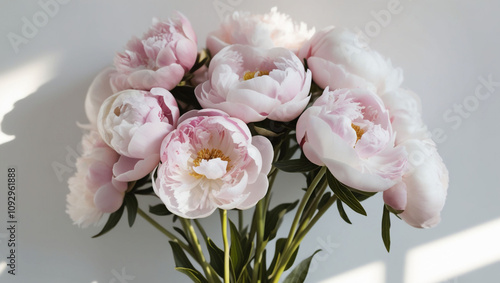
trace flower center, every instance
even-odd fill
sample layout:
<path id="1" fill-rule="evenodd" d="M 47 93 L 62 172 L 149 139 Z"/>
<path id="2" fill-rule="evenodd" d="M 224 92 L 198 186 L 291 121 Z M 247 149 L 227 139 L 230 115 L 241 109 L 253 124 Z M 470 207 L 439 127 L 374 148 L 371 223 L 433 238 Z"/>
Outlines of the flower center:
<path id="1" fill-rule="evenodd" d="M 204 167 L 203 170 L 198 170 L 194 169 L 190 174 L 198 179 L 202 177 L 210 177 L 205 174 L 200 173 L 206 171 L 205 166 L 208 170 L 211 165 L 215 165 L 215 162 L 206 162 L 211 160 L 218 159 L 219 162 L 216 163 L 220 165 L 221 162 L 223 162 L 225 171 L 226 172 L 230 169 L 229 162 L 231 161 L 229 157 L 225 156 L 221 150 L 215 148 L 211 149 L 204 148 L 197 153 L 197 158 L 193 162 L 195 168 L 200 167 Z M 212 168 L 216 170 L 219 168 Z M 218 166 L 213 166 L 216 167 Z M 212 179 L 214 178 L 209 178 Z"/>
<path id="2" fill-rule="evenodd" d="M 354 130 L 355 130 L 357 137 L 356 143 L 357 143 L 364 133 L 364 130 L 362 129 L 358 126 L 352 123 L 351 125 Z"/>
<path id="3" fill-rule="evenodd" d="M 256 77 L 264 76 L 265 75 L 269 75 L 270 72 L 268 71 L 257 71 L 251 72 L 249 71 L 244 74 L 243 78 L 245 81 L 248 80 L 252 79 Z"/>

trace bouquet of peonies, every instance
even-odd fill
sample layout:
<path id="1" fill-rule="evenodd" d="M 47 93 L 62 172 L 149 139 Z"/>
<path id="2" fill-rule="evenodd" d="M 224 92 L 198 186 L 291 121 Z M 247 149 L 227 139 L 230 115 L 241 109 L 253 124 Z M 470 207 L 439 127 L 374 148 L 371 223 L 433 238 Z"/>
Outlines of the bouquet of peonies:
<path id="1" fill-rule="evenodd" d="M 372 50 L 355 33 L 331 27 L 316 32 L 302 23 L 296 25 L 288 16 L 273 10 L 264 16 L 236 12 L 224 19 L 219 29 L 207 36 L 207 48 L 198 53 L 196 36 L 187 18 L 178 12 L 174 18 L 163 21 L 154 19 L 151 27 L 141 38 L 133 37 L 122 52 L 116 54 L 113 66 L 101 72 L 90 86 L 85 102 L 85 110 L 90 123 L 82 140 L 83 152 L 77 163 L 77 172 L 68 182 L 67 211 L 74 223 L 82 227 L 102 223 L 103 216 L 109 214 L 99 237 L 116 226 L 126 208 L 129 226 L 133 225 L 138 214 L 169 238 L 177 269 L 197 282 L 278 282 L 283 272 L 293 266 L 300 243 L 320 217 L 335 204 L 340 217 L 350 224 L 345 208 L 366 215 L 361 202 L 379 192 L 383 192 L 382 239 L 388 251 L 390 244 L 390 213 L 416 227 L 431 227 L 439 223 L 448 185 L 448 172 L 421 118 L 419 98 L 413 92 L 400 88 L 403 78 L 401 70 L 392 66 L 391 62 Z M 271 190 L 279 171 L 303 174 L 307 187 L 298 201 L 270 207 Z M 199 220 L 217 211 L 221 214 L 221 235 L 223 246 L 219 247 L 205 231 Z M 284 282 L 304 282 L 313 255 L 295 266 Z M 295 214 L 287 237 L 275 239 L 283 217 L 290 212 Z M 156 196 L 159 201 L 145 212 L 138 206 L 138 199 L 145 195 Z M 171 232 L 152 218 L 151 214 L 164 216 L 178 226 Z M 253 218 L 245 223 L 242 210 L 253 209 Z M 266 254 L 266 247 L 274 240 L 275 255 Z M 236 210 L 235 219 L 229 219 L 227 210 Z M 286 190 L 302 190 L 300 186 Z"/>

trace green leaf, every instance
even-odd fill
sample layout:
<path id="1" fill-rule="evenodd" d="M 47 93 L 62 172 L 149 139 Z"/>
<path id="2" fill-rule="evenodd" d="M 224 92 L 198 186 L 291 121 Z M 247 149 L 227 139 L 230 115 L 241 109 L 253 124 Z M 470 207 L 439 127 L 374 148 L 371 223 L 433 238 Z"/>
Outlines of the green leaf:
<path id="1" fill-rule="evenodd" d="M 405 211 L 403 210 L 397 210 L 386 204 L 385 206 L 388 210 L 399 218 L 398 214 L 400 214 Z"/>
<path id="2" fill-rule="evenodd" d="M 382 237 L 385 247 L 388 252 L 390 251 L 390 246 L 391 242 L 390 237 L 390 229 L 391 225 L 390 216 L 390 212 L 386 205 L 384 205 L 382 221 Z"/>
<path id="3" fill-rule="evenodd" d="M 267 137 L 278 137 L 280 134 L 274 132 L 268 129 L 254 125 L 254 130 L 255 130 L 257 134 Z"/>
<path id="4" fill-rule="evenodd" d="M 288 238 L 280 238 L 276 240 L 274 257 L 268 270 L 270 271 L 274 270 L 274 268 L 277 262 L 282 255 L 287 239 Z M 284 270 L 288 270 L 293 264 L 296 258 L 299 249 L 297 248 L 290 258 Z"/>
<path id="5" fill-rule="evenodd" d="M 179 267 L 191 269 L 195 270 L 194 266 L 192 264 L 186 255 L 184 251 L 178 243 L 174 241 L 169 241 L 170 244 L 172 249 L 173 254 L 176 267 Z"/>
<path id="6" fill-rule="evenodd" d="M 200 60 L 200 54 L 198 54 L 196 61 L 196 62 L 190 70 L 189 73 L 193 73 L 200 68 L 208 61 L 208 57 L 206 57 Z"/>
<path id="7" fill-rule="evenodd" d="M 190 240 L 189 239 L 183 230 L 178 227 L 173 227 L 173 229 L 177 232 L 185 239 L 187 243 L 190 243 Z"/>
<path id="8" fill-rule="evenodd" d="M 224 276 L 224 251 L 222 251 L 209 237 L 207 240 L 207 246 L 210 257 L 210 264 L 214 269 L 219 276 L 222 277 Z"/>
<path id="9" fill-rule="evenodd" d="M 341 201 L 339 200 L 337 200 L 337 206 L 339 213 L 339 214 L 344 221 L 349 224 L 352 224 L 346 213 L 344 209 Z"/>
<path id="10" fill-rule="evenodd" d="M 172 214 L 166 207 L 163 203 L 162 203 L 152 206 L 150 204 L 149 208 L 149 212 L 152 214 L 161 216 L 168 215 Z"/>
<path id="11" fill-rule="evenodd" d="M 194 269 L 182 267 L 176 267 L 175 269 L 178 271 L 183 273 L 189 277 L 193 282 L 198 283 L 209 283 L 209 281 L 198 271 Z"/>
<path id="12" fill-rule="evenodd" d="M 312 255 L 301 262 L 298 266 L 293 269 L 291 273 L 287 276 L 283 283 L 303 283 L 307 275 L 311 261 L 315 254 L 321 250 L 316 250 Z"/>
<path id="13" fill-rule="evenodd" d="M 127 193 L 124 198 L 124 202 L 127 208 L 127 212 L 128 218 L 129 227 L 132 227 L 135 221 L 137 214 L 138 207 L 138 203 L 137 199 L 135 195 L 131 193 Z"/>
<path id="14" fill-rule="evenodd" d="M 103 235 L 115 227 L 121 218 L 123 214 L 124 210 L 125 204 L 121 204 L 123 205 L 116 211 L 110 214 L 108 219 L 105 225 L 101 231 L 97 234 L 92 237 L 93 238 L 95 238 Z"/>
<path id="15" fill-rule="evenodd" d="M 149 195 L 154 194 L 153 188 L 151 187 L 150 187 L 143 189 L 134 191 L 134 194 L 141 195 Z"/>
<path id="16" fill-rule="evenodd" d="M 367 216 L 366 212 L 358 200 L 348 188 L 346 187 L 333 176 L 329 170 L 327 173 L 327 178 L 329 186 L 332 190 L 335 195 L 343 202 L 348 205 L 351 209 L 358 213 Z"/>
<path id="17" fill-rule="evenodd" d="M 324 205 L 328 202 L 332 195 L 332 194 L 328 192 L 324 194 L 318 204 L 318 205 L 317 209 L 320 210 Z"/>
<path id="18" fill-rule="evenodd" d="M 310 162 L 309 160 L 305 159 L 292 159 L 290 160 L 284 160 L 275 162 L 273 165 L 279 169 L 286 172 L 308 172 L 316 169 L 320 167 L 319 166 Z"/>
<path id="19" fill-rule="evenodd" d="M 174 89 L 170 90 L 171 94 L 175 97 L 176 100 L 184 102 L 187 104 L 192 106 L 197 109 L 201 109 L 201 107 L 194 93 L 194 87 L 185 85 L 187 86 L 176 86 Z"/>
<path id="20" fill-rule="evenodd" d="M 236 277 L 238 277 L 242 270 L 246 262 L 246 258 L 244 258 L 244 254 L 241 243 L 240 236 L 239 232 L 238 232 L 237 228 L 231 220 L 229 219 L 230 228 L 231 234 L 230 257 L 232 265 L 233 271 Z M 238 278 L 234 278 L 236 282 L 236 280 Z"/>
<path id="21" fill-rule="evenodd" d="M 265 227 L 264 232 L 264 239 L 269 241 L 275 238 L 278 230 L 282 222 L 284 215 L 294 209 L 297 205 L 299 201 L 298 200 L 293 203 L 287 203 L 281 204 L 272 209 L 273 210 L 268 211 L 266 219 Z"/>

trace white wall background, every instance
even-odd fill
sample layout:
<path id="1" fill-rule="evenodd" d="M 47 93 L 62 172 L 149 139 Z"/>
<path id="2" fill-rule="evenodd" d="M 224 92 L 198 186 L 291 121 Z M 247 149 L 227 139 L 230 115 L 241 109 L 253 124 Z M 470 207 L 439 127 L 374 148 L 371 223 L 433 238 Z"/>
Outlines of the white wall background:
<path id="1" fill-rule="evenodd" d="M 82 134 L 75 122 L 86 122 L 83 103 L 87 88 L 98 71 L 111 63 L 115 52 L 121 50 L 132 35 L 142 35 L 153 16 L 164 18 L 179 10 L 190 19 L 198 36 L 200 49 L 209 31 L 217 28 L 219 20 L 215 4 L 226 3 L 227 7 L 259 13 L 267 12 L 274 5 L 297 20 L 320 29 L 328 25 L 362 29 L 376 26 L 376 14 L 387 9 L 389 2 L 399 2 L 402 11 L 370 32 L 372 47 L 392 59 L 394 65 L 402 67 L 405 73 L 404 86 L 420 94 L 423 102 L 423 116 L 430 129 L 440 128 L 445 136 L 439 142 L 439 149 L 450 171 L 449 197 L 439 227 L 428 230 L 417 230 L 393 218 L 391 254 L 386 252 L 380 239 L 381 197 L 376 197 L 364 203 L 369 217 L 359 217 L 351 213 L 352 226 L 343 223 L 334 209 L 324 217 L 302 244 L 299 257 L 303 259 L 319 246 L 324 250 L 313 262 L 307 282 L 421 283 L 426 282 L 482 283 L 500 282 L 500 198 L 499 133 L 500 85 L 496 82 L 488 99 L 478 100 L 473 98 L 480 76 L 500 83 L 500 20 L 500 1 L 436 1 L 386 0 L 316 1 L 314 5 L 299 1 L 272 0 L 158 1 L 93 1 L 69 0 L 41 27 L 15 49 L 7 37 L 10 32 L 22 35 L 23 19 L 31 20 L 43 10 L 37 1 L 0 1 L 0 115 L 2 132 L 0 147 L 0 263 L 7 255 L 6 204 L 6 172 L 8 166 L 16 166 L 18 171 L 17 235 L 18 249 L 17 276 L 11 276 L 3 269 L 0 282 L 121 282 L 116 274 L 125 273 L 132 282 L 187 282 L 187 277 L 175 271 L 170 248 L 166 239 L 140 218 L 132 229 L 123 221 L 111 232 L 102 238 L 90 239 L 100 228 L 78 229 L 65 214 L 66 181 L 71 172 L 64 172 L 61 181 L 52 168 L 53 163 L 71 164 L 70 151 L 76 148 Z M 274 199 L 292 200 L 300 196 L 300 178 L 282 174 Z M 444 120 L 443 114 L 465 104 L 466 109 L 457 123 Z M 218 215 L 202 220 L 214 236 L 218 232 Z M 158 219 L 167 225 L 168 219 Z"/>

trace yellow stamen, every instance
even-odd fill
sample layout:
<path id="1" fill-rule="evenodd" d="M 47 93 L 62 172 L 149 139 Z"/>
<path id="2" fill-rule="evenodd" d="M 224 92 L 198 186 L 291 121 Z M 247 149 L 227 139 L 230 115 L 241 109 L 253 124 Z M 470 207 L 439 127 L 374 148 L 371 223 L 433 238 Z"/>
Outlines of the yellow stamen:
<path id="1" fill-rule="evenodd" d="M 244 74 L 243 79 L 246 80 L 252 79 L 256 77 L 267 75 L 269 75 L 270 72 L 268 71 L 257 71 L 251 72 L 249 71 Z"/>
<path id="2" fill-rule="evenodd" d="M 199 167 L 202 161 L 203 160 L 207 160 L 207 161 L 212 159 L 219 158 L 224 161 L 228 162 L 226 169 L 228 172 L 230 169 L 229 163 L 231 161 L 229 157 L 225 156 L 223 152 L 221 150 L 213 148 L 213 149 L 204 148 L 197 153 L 197 158 L 193 161 L 194 167 Z M 198 179 L 202 177 L 204 177 L 205 176 L 194 171 L 189 174 L 195 177 Z"/>
<path id="3" fill-rule="evenodd" d="M 357 143 L 364 133 L 364 130 L 362 129 L 358 126 L 352 123 L 351 125 L 354 130 L 355 130 L 357 137 L 356 143 Z"/>

